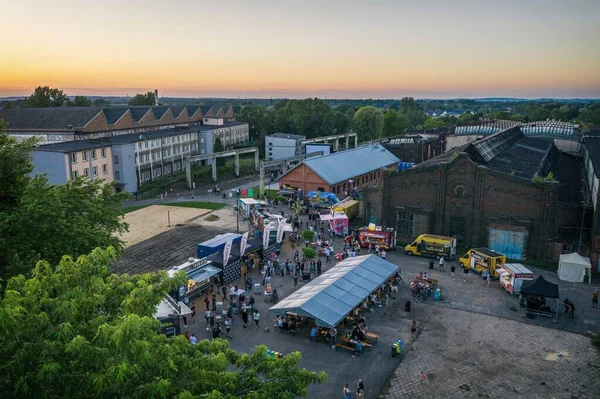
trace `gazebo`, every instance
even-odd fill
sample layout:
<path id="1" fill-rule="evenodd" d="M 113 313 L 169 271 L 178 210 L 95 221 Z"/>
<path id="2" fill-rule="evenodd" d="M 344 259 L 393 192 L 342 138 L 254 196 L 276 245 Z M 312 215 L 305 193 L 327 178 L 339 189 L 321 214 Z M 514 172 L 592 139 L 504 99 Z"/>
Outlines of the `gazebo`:
<path id="1" fill-rule="evenodd" d="M 556 322 L 558 313 L 559 288 L 557 284 L 552 283 L 546 280 L 543 276 L 540 276 L 534 280 L 523 282 L 520 293 L 526 300 L 526 308 L 528 313 L 543 316 L 551 316 Z"/>
<path id="2" fill-rule="evenodd" d="M 354 308 L 358 306 L 372 293 L 385 283 L 397 270 L 397 266 L 374 255 L 364 255 L 366 256 L 351 257 L 339 263 L 323 274 L 270 308 L 270 312 L 280 315 L 288 312 L 315 319 L 315 324 L 322 327 L 333 327 L 340 323 Z"/>

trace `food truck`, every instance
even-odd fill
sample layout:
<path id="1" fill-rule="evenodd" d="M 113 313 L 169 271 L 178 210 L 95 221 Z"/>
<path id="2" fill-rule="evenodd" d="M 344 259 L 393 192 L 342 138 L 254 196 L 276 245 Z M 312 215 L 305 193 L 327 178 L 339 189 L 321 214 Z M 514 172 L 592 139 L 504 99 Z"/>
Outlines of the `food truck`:
<path id="1" fill-rule="evenodd" d="M 506 263 L 506 256 L 487 248 L 475 248 L 470 250 L 464 255 L 459 260 L 461 267 L 473 270 L 480 274 L 482 274 L 484 270 L 488 271 L 492 277 L 498 277 L 499 275 L 496 270 L 502 265 Z"/>
<path id="2" fill-rule="evenodd" d="M 350 198 L 346 198 L 333 206 L 333 212 L 343 212 L 350 220 L 359 215 L 359 202 L 354 200 Z"/>
<path id="3" fill-rule="evenodd" d="M 448 260 L 452 260 L 456 254 L 456 238 L 450 237 L 427 234 L 422 234 L 414 242 L 405 246 L 404 250 L 407 255 L 426 256 L 438 258 L 443 257 Z"/>
<path id="4" fill-rule="evenodd" d="M 518 263 L 512 264 L 502 264 L 501 267 L 496 270 L 500 277 L 499 281 L 501 286 L 508 292 L 511 294 L 519 294 L 523 282 L 533 280 L 533 273 L 523 265 Z"/>
<path id="5" fill-rule="evenodd" d="M 332 214 L 320 215 L 320 220 L 329 223 L 329 226 L 334 230 L 335 234 L 340 236 L 344 236 L 348 235 L 349 231 L 349 219 L 347 215 L 343 212 L 333 212 Z"/>
<path id="6" fill-rule="evenodd" d="M 396 245 L 396 231 L 392 228 L 387 228 L 379 226 L 372 225 L 358 229 L 358 239 L 360 247 L 368 248 L 372 243 L 373 247 L 378 245 L 385 250 L 395 249 Z"/>

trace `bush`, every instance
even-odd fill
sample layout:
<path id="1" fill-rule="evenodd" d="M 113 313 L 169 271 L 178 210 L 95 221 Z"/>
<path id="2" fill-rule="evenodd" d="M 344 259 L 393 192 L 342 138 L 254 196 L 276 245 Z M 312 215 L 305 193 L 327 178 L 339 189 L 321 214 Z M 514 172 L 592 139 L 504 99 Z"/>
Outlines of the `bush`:
<path id="1" fill-rule="evenodd" d="M 315 235 L 314 231 L 310 230 L 306 229 L 308 230 L 304 230 L 301 234 L 301 237 L 306 241 L 312 242 L 315 236 Z"/>
<path id="2" fill-rule="evenodd" d="M 312 248 L 311 248 L 305 247 L 307 248 L 302 248 L 302 251 L 304 258 L 308 259 L 312 259 L 316 257 L 316 251 Z"/>

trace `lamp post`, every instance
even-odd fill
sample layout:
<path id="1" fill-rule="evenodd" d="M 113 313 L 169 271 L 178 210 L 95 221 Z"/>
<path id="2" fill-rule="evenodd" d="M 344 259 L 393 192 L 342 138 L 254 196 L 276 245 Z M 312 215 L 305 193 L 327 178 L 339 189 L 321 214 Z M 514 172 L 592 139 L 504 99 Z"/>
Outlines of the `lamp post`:
<path id="1" fill-rule="evenodd" d="M 236 200 L 236 208 L 235 206 L 236 212 L 236 231 L 239 235 L 239 204 L 240 190 L 238 187 L 236 190 L 235 188 Z"/>

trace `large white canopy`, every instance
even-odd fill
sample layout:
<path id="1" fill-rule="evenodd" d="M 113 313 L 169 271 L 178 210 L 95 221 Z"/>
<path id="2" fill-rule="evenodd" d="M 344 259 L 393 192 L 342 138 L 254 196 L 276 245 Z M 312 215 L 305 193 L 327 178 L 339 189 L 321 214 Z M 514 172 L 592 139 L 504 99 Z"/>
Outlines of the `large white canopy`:
<path id="1" fill-rule="evenodd" d="M 588 275 L 588 282 L 591 283 L 591 264 L 589 258 L 584 257 L 575 252 L 570 254 L 564 254 L 560 255 L 558 272 L 558 276 L 560 280 L 572 282 L 584 282 L 585 276 Z"/>
<path id="2" fill-rule="evenodd" d="M 346 317 L 349 313 L 397 271 L 397 266 L 374 255 L 364 255 L 366 256 L 351 257 L 339 263 L 320 276 L 270 308 L 275 314 L 294 313 L 315 319 L 317 325 L 325 327 L 333 327 Z"/>

